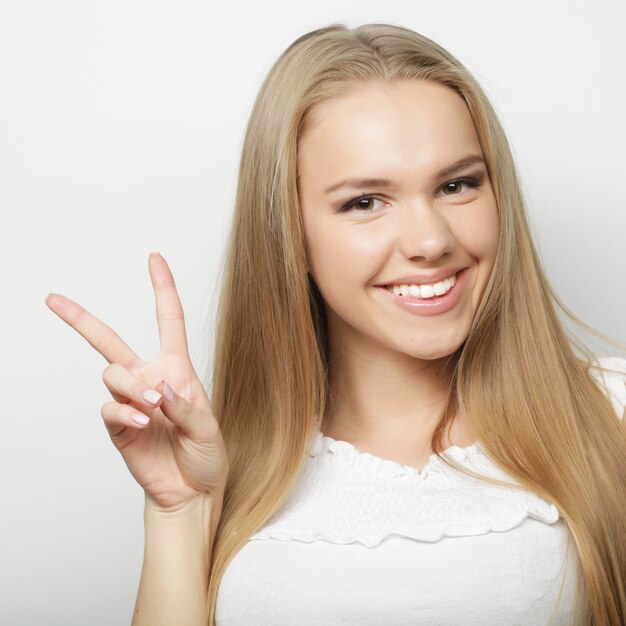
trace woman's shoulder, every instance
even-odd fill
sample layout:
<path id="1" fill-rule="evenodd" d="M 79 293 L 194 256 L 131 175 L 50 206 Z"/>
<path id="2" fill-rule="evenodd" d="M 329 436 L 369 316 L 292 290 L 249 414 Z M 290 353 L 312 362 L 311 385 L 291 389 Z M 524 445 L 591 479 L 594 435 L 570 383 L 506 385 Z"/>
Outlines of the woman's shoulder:
<path id="1" fill-rule="evenodd" d="M 619 357 L 597 357 L 591 365 L 590 372 L 600 387 L 607 395 L 620 419 L 623 419 L 624 412 L 626 407 L 626 359 Z"/>

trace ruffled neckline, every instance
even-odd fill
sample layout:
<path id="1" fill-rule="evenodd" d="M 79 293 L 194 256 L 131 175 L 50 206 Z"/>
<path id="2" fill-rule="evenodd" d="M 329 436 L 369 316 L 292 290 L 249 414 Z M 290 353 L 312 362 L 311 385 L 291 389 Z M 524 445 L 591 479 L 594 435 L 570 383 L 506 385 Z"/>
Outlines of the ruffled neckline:
<path id="1" fill-rule="evenodd" d="M 353 444 L 344 440 L 335 439 L 325 435 L 316 426 L 313 430 L 313 442 L 310 449 L 311 456 L 317 457 L 330 453 L 339 457 L 351 466 L 356 465 L 368 467 L 389 477 L 397 477 L 402 476 L 413 477 L 421 481 L 430 473 L 439 471 L 444 467 L 449 468 L 435 453 L 431 454 L 422 469 L 407 465 L 360 450 Z M 443 450 L 440 454 L 461 464 L 479 455 L 484 455 L 480 442 L 476 441 L 466 447 L 462 447 L 455 444 Z"/>
<path id="2" fill-rule="evenodd" d="M 550 524 L 559 520 L 559 512 L 555 505 L 526 490 L 491 461 L 477 441 L 465 447 L 454 445 L 441 452 L 446 460 L 452 459 L 464 469 L 509 483 L 510 487 L 483 482 L 456 470 L 433 453 L 422 470 L 358 450 L 352 443 L 325 436 L 317 429 L 312 429 L 308 449 L 309 459 L 304 465 L 293 489 L 281 507 L 251 539 L 311 542 L 322 541 L 337 544 L 359 543 L 369 548 L 377 546 L 387 538 L 405 538 L 432 543 L 446 537 L 470 536 L 512 530 L 528 517 Z"/>
<path id="3" fill-rule="evenodd" d="M 453 445 L 439 453 L 477 474 L 507 482 L 509 487 L 478 480 L 455 470 L 435 454 L 431 455 L 422 469 L 360 451 L 351 443 L 326 436 L 315 426 L 310 432 L 308 451 L 310 459 L 305 463 L 294 487 L 280 508 L 250 540 L 298 541 L 308 543 L 323 541 L 340 545 L 357 543 L 369 548 L 375 547 L 387 539 L 402 538 L 425 542 L 436 542 L 443 538 L 468 537 L 512 530 L 528 519 L 554 525 L 561 518 L 556 505 L 527 490 L 493 461 L 477 441 L 465 447 Z M 626 404 L 626 359 L 598 359 L 600 367 L 615 368 L 618 372 L 593 372 L 609 395 L 620 418 Z"/>

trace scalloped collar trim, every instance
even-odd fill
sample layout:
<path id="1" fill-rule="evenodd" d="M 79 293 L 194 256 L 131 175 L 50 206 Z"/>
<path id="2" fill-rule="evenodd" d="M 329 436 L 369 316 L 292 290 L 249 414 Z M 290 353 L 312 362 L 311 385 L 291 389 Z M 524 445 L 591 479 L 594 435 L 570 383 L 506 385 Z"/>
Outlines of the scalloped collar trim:
<path id="1" fill-rule="evenodd" d="M 444 537 L 470 536 L 512 530 L 528 517 L 553 525 L 560 517 L 557 507 L 529 491 L 488 484 L 456 471 L 434 455 L 422 471 L 360 451 L 350 443 L 325 436 L 318 430 L 311 432 L 312 438 L 309 450 L 309 462 L 305 464 L 294 488 L 278 511 L 250 540 L 269 540 L 310 542 L 323 541 L 338 544 L 359 543 L 369 548 L 379 545 L 384 539 L 401 537 L 422 541 L 437 541 Z M 516 483 L 513 477 L 501 471 L 475 443 L 465 448 L 453 446 L 442 452 L 474 472 Z"/>
<path id="2" fill-rule="evenodd" d="M 423 481 L 429 472 L 448 467 L 435 453 L 431 455 L 421 470 L 409 465 L 404 465 L 392 460 L 379 457 L 368 452 L 359 451 L 353 444 L 343 440 L 337 440 L 324 435 L 316 426 L 313 432 L 313 439 L 309 449 L 311 457 L 318 457 L 327 454 L 333 454 L 351 464 L 356 463 L 369 466 L 378 472 L 390 476 L 411 476 Z M 485 455 L 480 445 L 481 444 L 477 441 L 466 447 L 452 445 L 441 452 L 442 455 L 462 464 L 478 455 Z"/>

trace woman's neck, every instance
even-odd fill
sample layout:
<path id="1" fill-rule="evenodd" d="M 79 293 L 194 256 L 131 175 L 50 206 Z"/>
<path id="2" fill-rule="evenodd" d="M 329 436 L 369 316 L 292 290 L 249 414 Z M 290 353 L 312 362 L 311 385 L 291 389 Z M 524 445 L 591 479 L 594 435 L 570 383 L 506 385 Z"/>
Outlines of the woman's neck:
<path id="1" fill-rule="evenodd" d="M 327 436 L 352 442 L 400 442 L 408 438 L 412 441 L 422 442 L 429 441 L 433 431 L 440 418 L 447 397 L 453 363 L 448 358 L 431 361 L 426 361 L 413 358 L 408 355 L 382 349 L 375 352 L 363 346 L 353 346 L 336 351 L 331 355 L 329 372 L 330 396 L 323 429 Z"/>

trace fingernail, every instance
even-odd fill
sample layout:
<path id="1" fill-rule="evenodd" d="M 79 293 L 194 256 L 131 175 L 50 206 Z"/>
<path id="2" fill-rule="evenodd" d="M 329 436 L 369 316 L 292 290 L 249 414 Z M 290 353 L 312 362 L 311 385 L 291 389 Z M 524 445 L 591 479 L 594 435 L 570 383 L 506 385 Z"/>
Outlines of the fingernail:
<path id="1" fill-rule="evenodd" d="M 143 397 L 145 401 L 149 403 L 154 404 L 158 403 L 161 398 L 161 394 L 156 391 L 152 390 L 148 390 L 143 393 Z"/>
<path id="2" fill-rule="evenodd" d="M 146 425 L 150 420 L 149 418 L 137 413 L 134 413 L 132 417 L 133 421 L 138 424 L 142 425 Z"/>
<path id="3" fill-rule="evenodd" d="M 173 391 L 164 379 L 163 384 L 163 391 L 166 398 L 169 402 L 173 402 L 174 400 L 174 395 Z"/>

